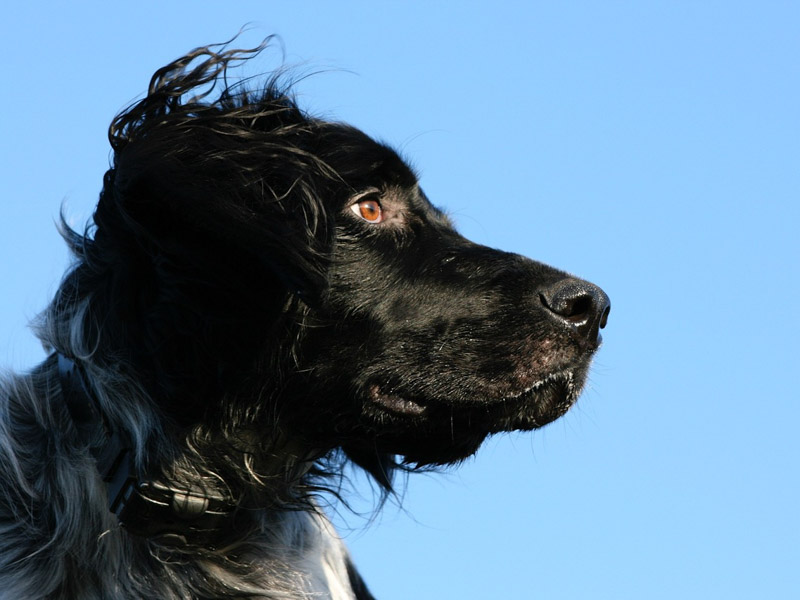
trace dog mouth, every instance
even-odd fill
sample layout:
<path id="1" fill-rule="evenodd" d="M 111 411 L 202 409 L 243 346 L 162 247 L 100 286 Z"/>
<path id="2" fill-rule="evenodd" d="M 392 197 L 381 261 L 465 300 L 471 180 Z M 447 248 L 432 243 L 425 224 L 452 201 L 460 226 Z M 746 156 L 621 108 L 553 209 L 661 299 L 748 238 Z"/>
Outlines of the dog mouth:
<path id="1" fill-rule="evenodd" d="M 369 390 L 369 396 L 373 403 L 388 412 L 393 414 L 412 417 L 418 417 L 424 415 L 427 411 L 428 407 L 414 400 L 411 400 L 390 392 L 383 392 L 379 385 L 373 384 Z"/>
<path id="2" fill-rule="evenodd" d="M 561 371 L 549 375 L 537 381 L 521 392 L 508 396 L 488 407 L 490 415 L 490 432 L 519 430 L 529 430 L 541 427 L 564 415 L 577 400 L 583 384 L 577 380 L 574 371 Z"/>
<path id="3" fill-rule="evenodd" d="M 581 385 L 572 371 L 558 371 L 527 385 L 524 389 L 495 398 L 489 398 L 470 403 L 454 403 L 437 400 L 431 401 L 411 398 L 392 389 L 388 391 L 376 384 L 370 385 L 368 395 L 371 404 L 383 415 L 403 419 L 434 419 L 439 412 L 448 419 L 460 414 L 474 424 L 481 422 L 492 432 L 533 429 L 544 425 L 565 414 L 575 402 L 580 392 Z"/>

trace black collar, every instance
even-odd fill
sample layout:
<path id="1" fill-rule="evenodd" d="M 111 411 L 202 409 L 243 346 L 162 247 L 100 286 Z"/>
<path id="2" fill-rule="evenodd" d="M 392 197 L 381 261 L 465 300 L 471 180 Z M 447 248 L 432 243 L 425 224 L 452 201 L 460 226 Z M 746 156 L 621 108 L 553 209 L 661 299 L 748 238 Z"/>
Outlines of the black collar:
<path id="1" fill-rule="evenodd" d="M 106 484 L 109 510 L 115 514 L 124 528 L 137 536 L 157 539 L 160 543 L 175 546 L 198 545 L 214 547 L 232 532 L 236 505 L 233 500 L 220 492 L 135 476 L 132 445 L 127 435 L 109 423 L 80 363 L 62 353 L 56 353 L 64 401 L 81 440 L 88 445 L 100 475 Z"/>

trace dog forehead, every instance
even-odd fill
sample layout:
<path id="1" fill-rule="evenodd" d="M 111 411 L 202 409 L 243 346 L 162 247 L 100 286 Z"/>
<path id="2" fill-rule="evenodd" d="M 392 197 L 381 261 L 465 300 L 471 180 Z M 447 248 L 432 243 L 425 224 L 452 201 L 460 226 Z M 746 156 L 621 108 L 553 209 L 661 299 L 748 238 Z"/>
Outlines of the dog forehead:
<path id="1" fill-rule="evenodd" d="M 417 185 L 418 175 L 406 160 L 389 144 L 377 140 L 355 127 L 345 124 L 327 123 L 322 126 L 324 133 L 318 141 L 320 158 L 356 190 L 371 187 L 385 188 L 394 186 L 410 189 Z"/>

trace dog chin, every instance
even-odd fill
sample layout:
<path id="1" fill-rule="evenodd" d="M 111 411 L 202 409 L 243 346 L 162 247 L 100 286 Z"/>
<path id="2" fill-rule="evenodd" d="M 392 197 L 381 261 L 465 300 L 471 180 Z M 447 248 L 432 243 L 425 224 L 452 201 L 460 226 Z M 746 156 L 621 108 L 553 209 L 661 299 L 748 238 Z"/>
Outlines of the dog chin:
<path id="1" fill-rule="evenodd" d="M 578 377 L 573 371 L 565 371 L 552 374 L 517 394 L 490 405 L 489 412 L 490 433 L 519 430 L 532 430 L 543 426 L 563 416 L 577 400 L 583 386 L 583 377 Z"/>
<path id="2" fill-rule="evenodd" d="M 397 393 L 387 393 L 374 384 L 368 391 L 368 400 L 364 403 L 361 423 L 367 430 L 380 451 L 404 457 L 403 463 L 416 466 L 457 464 L 475 453 L 487 437 L 495 433 L 519 430 L 531 430 L 544 426 L 565 414 L 578 398 L 584 379 L 583 370 L 556 372 L 507 396 L 492 399 L 478 398 L 470 402 L 448 402 L 437 400 L 410 399 Z"/>

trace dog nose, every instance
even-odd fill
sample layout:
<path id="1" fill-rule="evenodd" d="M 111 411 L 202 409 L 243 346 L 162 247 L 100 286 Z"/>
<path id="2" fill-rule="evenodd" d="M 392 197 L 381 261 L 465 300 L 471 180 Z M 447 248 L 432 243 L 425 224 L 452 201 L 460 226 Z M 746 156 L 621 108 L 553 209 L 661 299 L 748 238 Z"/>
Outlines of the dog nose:
<path id="1" fill-rule="evenodd" d="M 591 342 L 600 343 L 599 329 L 605 328 L 610 310 L 610 300 L 603 290 L 589 282 L 572 278 L 566 278 L 547 288 L 539 295 L 544 306 L 561 321 L 565 323 L 580 336 Z"/>

